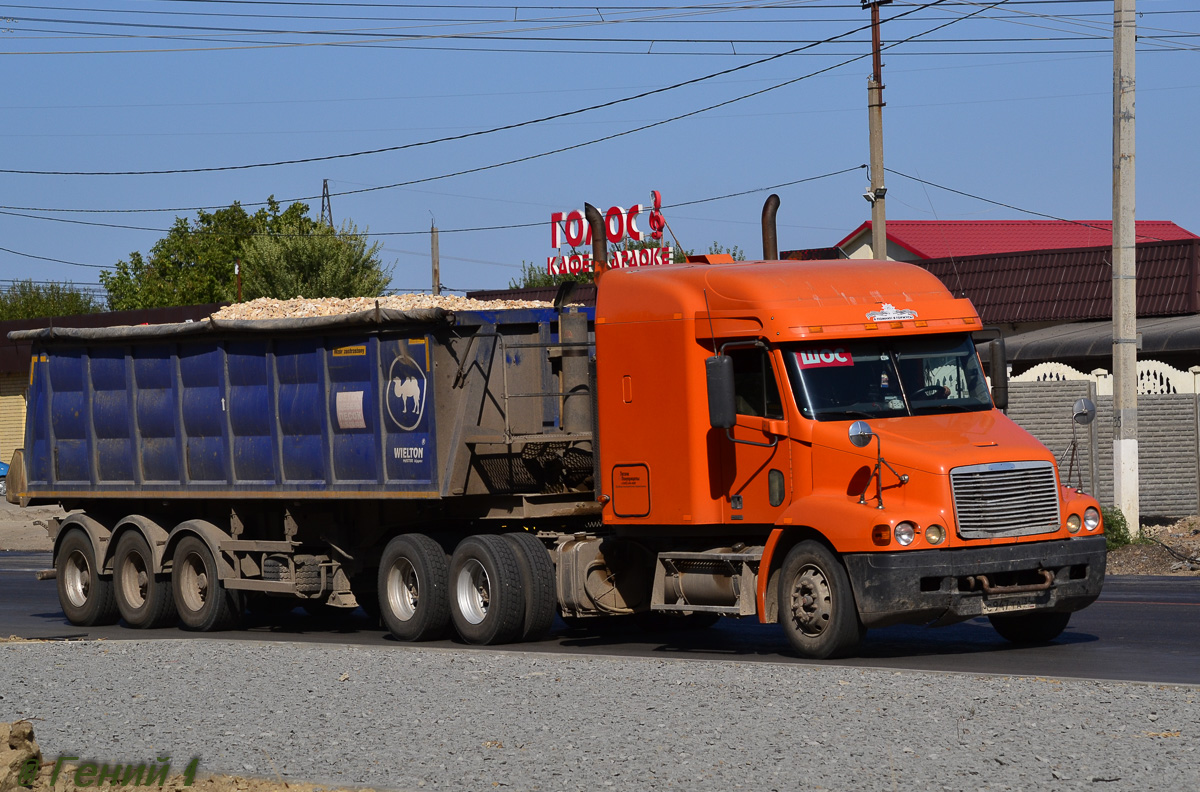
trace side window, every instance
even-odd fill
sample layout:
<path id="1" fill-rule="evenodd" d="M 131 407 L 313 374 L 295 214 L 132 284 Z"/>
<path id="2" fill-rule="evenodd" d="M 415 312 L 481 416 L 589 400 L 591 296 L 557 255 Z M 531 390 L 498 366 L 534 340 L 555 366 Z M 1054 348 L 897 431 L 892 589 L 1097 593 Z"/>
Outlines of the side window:
<path id="1" fill-rule="evenodd" d="M 749 349 L 734 349 L 727 351 L 733 362 L 736 410 L 739 414 L 776 419 L 784 418 L 782 404 L 775 377 L 767 350 L 751 348 Z"/>

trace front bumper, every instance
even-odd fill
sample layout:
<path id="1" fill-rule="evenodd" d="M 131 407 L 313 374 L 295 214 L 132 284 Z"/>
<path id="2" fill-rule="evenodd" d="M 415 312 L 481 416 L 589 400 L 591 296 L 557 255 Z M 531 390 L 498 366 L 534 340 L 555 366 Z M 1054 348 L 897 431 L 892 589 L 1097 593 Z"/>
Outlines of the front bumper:
<path id="1" fill-rule="evenodd" d="M 1059 540 L 986 547 L 882 553 L 848 554 L 844 556 L 862 622 L 870 628 L 902 623 L 945 625 L 992 613 L 1039 610 L 1065 612 L 1080 610 L 1094 601 L 1101 593 L 1106 565 L 1106 547 L 1104 535 Z M 1049 587 L 1033 591 L 1028 584 L 1049 579 Z M 980 575 L 989 580 L 990 594 L 980 590 Z"/>

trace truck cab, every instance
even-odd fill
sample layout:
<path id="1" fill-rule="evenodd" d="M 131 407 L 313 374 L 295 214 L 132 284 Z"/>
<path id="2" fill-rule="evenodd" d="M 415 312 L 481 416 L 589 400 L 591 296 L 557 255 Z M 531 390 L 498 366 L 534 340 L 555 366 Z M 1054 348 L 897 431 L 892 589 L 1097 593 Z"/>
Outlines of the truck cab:
<path id="1" fill-rule="evenodd" d="M 1096 599 L 1104 578 L 1105 546 L 1097 501 L 1061 483 L 1053 454 L 994 405 L 972 335 L 981 323 L 969 300 L 956 298 L 929 272 L 906 263 L 850 260 L 820 262 L 700 260 L 689 264 L 605 272 L 598 293 L 595 323 L 600 474 L 597 484 L 605 525 L 658 551 L 653 608 L 716 612 L 782 622 L 796 650 L 813 657 L 853 652 L 866 629 L 902 622 L 944 624 L 986 615 L 1003 635 L 1019 642 L 1049 640 L 1064 629 L 1071 613 Z M 695 540 L 686 551 L 676 537 L 684 532 Z"/>

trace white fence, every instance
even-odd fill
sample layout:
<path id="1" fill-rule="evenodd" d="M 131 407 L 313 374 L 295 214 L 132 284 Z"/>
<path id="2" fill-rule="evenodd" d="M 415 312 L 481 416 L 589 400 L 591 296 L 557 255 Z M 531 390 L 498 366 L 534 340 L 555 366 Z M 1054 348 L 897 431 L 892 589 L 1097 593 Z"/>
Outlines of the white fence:
<path id="1" fill-rule="evenodd" d="M 1043 363 L 1011 379 L 1009 416 L 1044 442 L 1062 461 L 1062 480 L 1080 484 L 1105 504 L 1112 503 L 1112 376 L 1101 368 L 1086 374 L 1060 363 Z M 1144 517 L 1183 517 L 1200 511 L 1200 365 L 1183 372 L 1159 361 L 1138 361 L 1138 418 L 1141 513 Z M 1097 403 L 1097 418 L 1089 427 L 1072 427 L 1071 408 L 1076 399 L 1085 396 Z M 1069 470 L 1069 450 L 1073 434 L 1078 440 L 1077 465 Z"/>

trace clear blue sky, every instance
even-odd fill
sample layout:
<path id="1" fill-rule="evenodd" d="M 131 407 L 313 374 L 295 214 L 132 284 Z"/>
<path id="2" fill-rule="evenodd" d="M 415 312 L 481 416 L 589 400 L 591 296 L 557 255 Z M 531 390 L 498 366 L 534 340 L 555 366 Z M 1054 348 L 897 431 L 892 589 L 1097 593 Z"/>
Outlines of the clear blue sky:
<path id="1" fill-rule="evenodd" d="M 90 266 L 82 267 L 0 252 L 0 284 L 19 277 L 97 285 L 99 269 L 151 246 L 163 232 L 59 222 L 43 218 L 165 229 L 189 208 L 305 198 L 318 215 L 322 180 L 329 179 L 335 221 L 351 220 L 381 241 L 397 291 L 430 287 L 428 226 L 439 225 L 443 284 L 456 290 L 505 287 L 525 259 L 543 265 L 549 254 L 551 212 L 648 202 L 650 189 L 662 191 L 668 222 L 684 246 L 703 251 L 714 241 L 761 256 L 758 218 L 766 192 L 669 208 L 857 167 L 868 160 L 866 81 L 870 70 L 868 12 L 847 2 L 703 2 L 687 5 L 610 5 L 380 2 L 208 2 L 204 0 L 62 0 L 48 4 L 0 3 L 0 61 L 6 89 L 0 104 L 0 170 L 96 172 L 198 169 L 324 157 L 428 141 L 565 113 L 747 65 L 735 72 L 612 106 L 468 139 L 316 162 L 203 173 L 116 176 L 0 174 L 0 207 L 0 230 L 0 248 Z M 882 8 L 885 46 L 885 67 L 885 157 L 887 168 L 1023 209 L 1079 221 L 1111 218 L 1112 2 L 1085 0 L 983 4 L 949 0 L 933 5 L 897 1 Z M 1171 220 L 1200 233 L 1200 159 L 1196 156 L 1200 79 L 1200 10 L 1183 0 L 1141 0 L 1137 62 L 1137 207 L 1139 219 Z M 779 243 L 783 249 L 832 245 L 869 216 L 865 170 L 780 188 Z M 887 174 L 889 219 L 1002 219 L 1032 216 Z M 641 131 L 532 160 L 448 178 L 436 177 L 528 157 L 635 129 L 795 80 L 790 85 Z M 424 183 L 345 195 L 339 193 L 425 179 Z M 160 209 L 184 211 L 111 213 L 56 211 Z M 452 229 L 523 225 L 533 227 L 467 232 Z"/>

